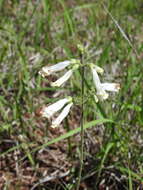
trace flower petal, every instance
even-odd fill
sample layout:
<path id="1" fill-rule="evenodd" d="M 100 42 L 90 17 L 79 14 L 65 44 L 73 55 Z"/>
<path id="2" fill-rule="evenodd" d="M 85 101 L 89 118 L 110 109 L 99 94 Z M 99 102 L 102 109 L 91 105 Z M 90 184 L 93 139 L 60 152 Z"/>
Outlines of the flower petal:
<path id="1" fill-rule="evenodd" d="M 53 104 L 52 104 L 49 106 L 47 106 L 43 107 L 43 108 L 40 112 L 40 114 L 44 117 L 48 118 L 49 119 L 51 117 L 58 111 L 67 103 L 72 100 L 70 99 L 72 98 L 66 98 L 62 99 L 58 101 Z"/>
<path id="2" fill-rule="evenodd" d="M 118 92 L 120 88 L 120 84 L 118 83 L 102 83 L 101 85 L 103 89 L 109 91 Z"/>
<path id="3" fill-rule="evenodd" d="M 56 87 L 54 86 L 59 87 L 67 81 L 71 76 L 73 72 L 73 70 L 70 70 L 67 72 L 60 78 L 56 81 L 51 83 L 51 86 Z"/>
<path id="4" fill-rule="evenodd" d="M 39 73 L 42 77 L 49 76 L 49 75 L 58 71 L 60 71 L 64 69 L 65 68 L 70 65 L 71 61 L 67 60 L 66 61 L 60 62 L 54 65 L 50 66 L 46 66 L 41 69 L 41 71 L 39 71 Z"/>
<path id="5" fill-rule="evenodd" d="M 95 86 L 97 90 L 97 91 L 101 89 L 102 87 L 101 88 L 101 83 L 98 75 L 96 69 L 92 67 L 91 70 L 92 68 L 93 79 Z"/>
<path id="6" fill-rule="evenodd" d="M 91 67 L 92 72 L 93 76 L 93 80 L 97 91 L 97 96 L 98 96 L 100 100 L 106 100 L 108 97 L 108 93 L 106 93 L 106 92 L 103 88 L 98 75 L 96 69 L 93 67 Z"/>
<path id="7" fill-rule="evenodd" d="M 69 113 L 70 109 L 73 104 L 74 103 L 71 103 L 67 105 L 62 111 L 59 115 L 52 123 L 51 127 L 54 128 L 59 126 L 64 119 Z"/>

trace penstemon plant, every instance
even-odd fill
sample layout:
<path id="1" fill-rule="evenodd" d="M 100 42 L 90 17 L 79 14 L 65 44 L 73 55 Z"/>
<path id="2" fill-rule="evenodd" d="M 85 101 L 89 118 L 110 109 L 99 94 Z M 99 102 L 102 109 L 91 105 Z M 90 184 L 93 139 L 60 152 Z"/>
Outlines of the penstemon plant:
<path id="1" fill-rule="evenodd" d="M 92 95 L 93 96 L 96 103 L 99 101 L 103 101 L 107 100 L 109 96 L 108 91 L 111 92 L 118 92 L 120 88 L 120 84 L 118 83 L 102 83 L 99 75 L 103 75 L 104 71 L 102 68 L 97 65 L 93 63 L 88 62 L 85 58 L 88 53 L 87 48 L 81 45 L 77 45 L 78 49 L 80 53 L 80 58 L 78 59 L 74 59 L 63 61 L 51 66 L 46 66 L 42 68 L 39 72 L 39 73 L 42 77 L 46 77 L 53 74 L 57 72 L 59 72 L 65 69 L 69 69 L 68 70 L 64 75 L 54 82 L 51 82 L 50 85 L 54 87 L 59 87 L 64 85 L 71 77 L 74 73 L 75 71 L 79 71 L 81 74 L 81 121 L 80 119 L 81 125 L 81 135 L 80 156 L 80 165 L 79 176 L 77 184 L 77 190 L 79 189 L 81 179 L 81 175 L 83 166 L 83 160 L 84 138 L 84 110 L 85 84 L 86 80 L 85 79 L 85 68 L 87 68 L 90 70 L 92 77 L 92 81 L 94 85 L 94 92 L 89 88 L 87 89 L 88 93 Z M 64 119 L 68 116 L 69 113 L 71 108 L 75 103 L 74 97 L 68 96 L 63 97 L 63 98 L 52 104 L 47 106 L 43 106 L 40 112 L 40 115 L 45 118 L 50 119 L 59 111 L 61 110 L 61 111 L 57 118 L 53 119 L 51 123 L 51 127 L 54 128 L 59 127 Z"/>

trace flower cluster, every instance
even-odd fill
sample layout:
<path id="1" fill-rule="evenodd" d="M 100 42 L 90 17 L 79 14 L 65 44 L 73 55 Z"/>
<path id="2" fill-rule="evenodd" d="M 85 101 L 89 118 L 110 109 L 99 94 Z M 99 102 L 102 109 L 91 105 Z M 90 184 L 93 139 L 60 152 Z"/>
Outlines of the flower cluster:
<path id="1" fill-rule="evenodd" d="M 68 114 L 72 105 L 73 105 L 72 98 L 70 97 L 62 99 L 61 99 L 49 106 L 46 106 L 41 109 L 40 113 L 42 116 L 47 118 L 50 119 L 54 116 L 55 113 L 62 109 L 62 111 L 56 119 L 52 121 L 52 123 L 51 127 L 54 128 L 60 125 L 61 123 Z"/>
<path id="2" fill-rule="evenodd" d="M 39 74 L 43 77 L 49 76 L 49 75 L 62 70 L 66 68 L 66 67 L 70 67 L 70 69 L 61 77 L 56 81 L 51 83 L 51 86 L 55 87 L 59 87 L 63 85 L 72 75 L 75 70 L 78 69 L 80 61 L 76 59 L 70 59 L 72 60 L 68 60 L 61 62 L 60 62 L 52 66 L 46 66 L 41 69 L 41 71 L 39 71 Z"/>
<path id="3" fill-rule="evenodd" d="M 118 83 L 101 83 L 100 79 L 98 75 L 98 73 L 102 74 L 104 71 L 103 69 L 91 63 L 90 66 L 92 72 L 93 78 L 94 83 L 97 91 L 97 96 L 96 100 L 98 103 L 98 97 L 101 101 L 106 100 L 109 96 L 109 95 L 106 91 L 118 92 L 120 88 L 120 84 Z"/>
<path id="4" fill-rule="evenodd" d="M 75 59 L 71 59 L 71 60 L 64 61 L 56 64 L 52 66 L 46 66 L 42 68 L 39 72 L 39 74 L 43 77 L 49 76 L 50 75 L 59 71 L 61 71 L 66 68 L 69 67 L 69 69 L 64 75 L 54 82 L 51 83 L 51 86 L 58 87 L 62 86 L 72 75 L 75 70 L 78 69 L 80 62 L 80 61 Z M 72 99 L 73 98 L 69 97 L 60 100 L 53 104 L 52 105 L 43 107 L 40 112 L 40 115 L 49 119 L 53 117 L 55 113 L 62 109 L 63 108 L 62 112 L 59 115 L 56 119 L 52 121 L 52 123 L 51 127 L 54 128 L 60 125 L 61 123 L 68 114 L 73 104 Z"/>
<path id="5" fill-rule="evenodd" d="M 52 66 L 46 66 L 42 68 L 39 72 L 39 74 L 43 77 L 45 77 L 62 70 L 66 68 L 70 68 L 69 69 L 64 75 L 54 82 L 51 83 L 51 86 L 59 87 L 63 85 L 72 75 L 74 71 L 78 69 L 81 65 L 79 60 L 75 59 L 70 59 L 72 60 L 67 60 L 56 64 Z M 50 119 L 54 116 L 55 113 L 62 109 L 62 111 L 57 118 L 52 121 L 52 123 L 51 127 L 55 128 L 55 127 L 59 126 L 64 119 L 68 114 L 73 104 L 71 96 L 67 98 L 61 99 L 54 103 L 48 106 L 46 106 L 42 108 L 40 113 L 42 116 L 47 118 Z M 120 85 L 117 83 L 101 83 L 98 73 L 101 74 L 103 74 L 104 70 L 100 67 L 92 63 L 88 63 L 90 64 L 86 64 L 86 66 L 89 66 L 91 70 L 93 78 L 93 81 L 97 92 L 96 95 L 94 95 L 96 102 L 98 102 L 98 99 L 102 101 L 107 99 L 109 95 L 106 91 L 109 91 L 118 92 L 120 88 Z"/>

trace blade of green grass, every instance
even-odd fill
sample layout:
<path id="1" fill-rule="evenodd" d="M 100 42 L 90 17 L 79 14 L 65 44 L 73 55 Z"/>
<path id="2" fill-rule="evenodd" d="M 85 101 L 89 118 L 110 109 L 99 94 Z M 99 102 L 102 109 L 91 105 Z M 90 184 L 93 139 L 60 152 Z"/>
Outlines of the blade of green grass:
<path id="1" fill-rule="evenodd" d="M 130 174 L 132 177 L 132 179 L 136 179 L 143 183 L 143 179 L 142 176 L 140 176 L 136 173 L 132 171 L 128 168 L 121 167 L 117 167 L 122 173 L 129 174 L 129 170 L 130 170 Z"/>
<path id="2" fill-rule="evenodd" d="M 32 153 L 38 151 L 38 150 L 46 147 L 50 145 L 58 142 L 65 139 L 70 137 L 80 132 L 81 132 L 81 128 L 79 127 L 75 129 L 68 132 L 67 133 L 60 136 L 46 143 L 41 146 L 39 146 L 30 152 Z M 84 125 L 84 130 L 95 126 L 96 125 L 97 125 L 105 123 L 113 123 L 113 121 L 109 119 L 98 119 L 100 120 L 96 120 L 89 122 Z M 24 158 L 26 157 L 22 158 L 22 159 L 26 159 Z"/>
<path id="3" fill-rule="evenodd" d="M 81 128 L 79 127 L 75 129 L 68 132 L 67 133 L 60 136 L 46 143 L 41 146 L 36 147 L 35 149 L 30 152 L 31 153 L 32 153 L 38 150 L 48 146 L 52 144 L 56 143 L 60 141 L 70 137 L 80 132 L 81 130 Z M 115 122 L 109 119 L 98 119 L 100 120 L 96 120 L 86 123 L 84 126 L 84 130 L 95 126 L 96 125 L 102 124 L 105 123 L 113 123 Z M 17 149 L 18 148 L 19 148 L 23 145 L 20 145 L 13 147 L 5 152 L 1 153 L 0 155 L 3 156 L 10 152 L 11 152 Z M 23 159 L 26 157 L 21 158 Z M 30 144 L 29 145 L 30 147 Z"/>
<path id="4" fill-rule="evenodd" d="M 129 190 L 133 190 L 132 178 L 130 169 L 128 167 L 129 180 Z"/>
<path id="5" fill-rule="evenodd" d="M 99 179 L 101 173 L 104 166 L 104 163 L 108 155 L 108 154 L 114 145 L 114 143 L 111 143 L 109 142 L 106 147 L 104 155 L 101 161 L 100 167 L 99 170 L 97 179 L 97 183 L 98 183 L 98 179 Z"/>

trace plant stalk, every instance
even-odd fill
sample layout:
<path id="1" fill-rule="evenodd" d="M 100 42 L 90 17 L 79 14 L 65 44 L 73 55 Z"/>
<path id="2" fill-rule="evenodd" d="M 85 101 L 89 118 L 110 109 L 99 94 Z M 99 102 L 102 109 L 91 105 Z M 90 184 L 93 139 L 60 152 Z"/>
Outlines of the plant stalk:
<path id="1" fill-rule="evenodd" d="M 81 131 L 80 135 L 81 139 L 80 144 L 80 165 L 78 178 L 76 190 L 79 190 L 80 186 L 81 179 L 82 175 L 83 164 L 84 160 L 84 76 L 85 70 L 83 65 L 81 68 L 81 71 L 82 82 L 81 87 Z M 80 57 L 81 62 L 82 66 L 84 63 L 84 56 L 82 53 Z"/>

